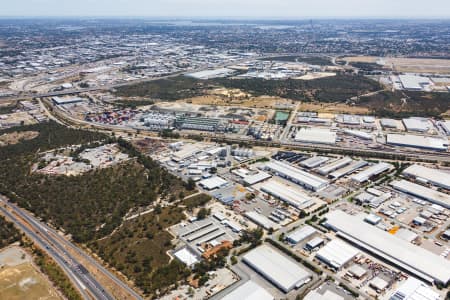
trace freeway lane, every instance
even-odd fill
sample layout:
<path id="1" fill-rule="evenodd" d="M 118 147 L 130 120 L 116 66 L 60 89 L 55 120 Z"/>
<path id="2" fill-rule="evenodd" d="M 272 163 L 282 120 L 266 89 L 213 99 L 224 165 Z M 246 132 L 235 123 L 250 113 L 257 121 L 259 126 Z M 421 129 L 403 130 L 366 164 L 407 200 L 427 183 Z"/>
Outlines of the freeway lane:
<path id="1" fill-rule="evenodd" d="M 11 209 L 21 218 L 26 221 L 28 225 L 34 230 L 30 230 L 20 219 L 15 217 L 4 207 L 0 207 L 1 212 L 2 212 L 23 230 L 30 238 L 44 249 L 63 269 L 76 284 L 85 299 L 91 299 L 91 297 L 87 296 L 85 290 L 87 290 L 95 299 L 104 300 L 113 300 L 113 297 L 108 294 L 105 290 L 96 280 L 76 259 L 66 252 L 64 248 L 61 244 L 51 237 L 45 227 L 37 221 L 32 219 L 20 209 L 6 201 L 2 201 L 7 207 Z"/>
<path id="2" fill-rule="evenodd" d="M 63 270 L 67 274 L 70 279 L 75 285 L 81 294 L 83 298 L 88 300 L 91 299 L 86 292 L 86 286 L 81 283 L 81 282 L 73 272 L 69 266 L 65 263 L 63 258 L 59 254 L 53 250 L 50 245 L 44 241 L 34 232 L 30 230 L 11 214 L 2 206 L 0 206 L 0 210 L 2 213 L 4 215 L 17 226 L 35 243 L 49 254 L 52 258 Z"/>

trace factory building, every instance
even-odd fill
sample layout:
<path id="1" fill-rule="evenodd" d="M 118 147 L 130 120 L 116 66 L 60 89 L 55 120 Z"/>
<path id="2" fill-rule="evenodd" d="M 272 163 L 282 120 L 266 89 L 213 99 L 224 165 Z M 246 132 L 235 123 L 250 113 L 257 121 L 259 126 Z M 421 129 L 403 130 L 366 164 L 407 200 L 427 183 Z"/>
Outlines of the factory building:
<path id="1" fill-rule="evenodd" d="M 399 180 L 391 182 L 392 187 L 397 190 L 420 198 L 447 208 L 450 209 L 450 195 L 428 188 L 418 184 L 416 184 L 406 180 Z"/>
<path id="2" fill-rule="evenodd" d="M 180 117 L 176 119 L 176 126 L 181 129 L 191 130 L 208 131 L 218 131 L 223 130 L 223 126 L 221 124 L 221 120 L 216 118 L 194 117 Z"/>
<path id="3" fill-rule="evenodd" d="M 301 128 L 297 133 L 294 139 L 297 142 L 307 143 L 320 144 L 327 144 L 334 145 L 336 142 L 337 137 L 336 132 L 332 132 L 332 131 L 328 129 L 316 128 Z"/>
<path id="4" fill-rule="evenodd" d="M 295 262 L 286 257 L 273 248 L 267 245 L 262 245 L 243 256 L 243 261 L 275 286 L 285 293 L 287 293 L 302 286 L 311 280 L 311 276 L 308 272 Z"/>
<path id="5" fill-rule="evenodd" d="M 387 163 L 381 162 L 366 169 L 352 176 L 351 179 L 352 180 L 360 184 L 365 182 L 369 180 L 371 178 L 389 170 L 392 168 L 392 165 Z"/>
<path id="6" fill-rule="evenodd" d="M 326 187 L 330 183 L 326 180 L 310 174 L 290 165 L 289 164 L 277 161 L 271 161 L 265 165 L 265 169 L 273 172 L 277 175 L 281 177 L 285 178 L 310 190 L 317 191 Z"/>
<path id="7" fill-rule="evenodd" d="M 359 215 L 350 215 L 342 211 L 337 210 L 327 214 L 326 226 L 335 231 L 337 235 L 376 256 L 381 258 L 386 261 L 411 274 L 424 280 L 429 283 L 438 282 L 445 284 L 450 281 L 450 261 L 425 249 L 404 240 L 365 222 L 365 214 Z"/>
<path id="8" fill-rule="evenodd" d="M 428 119 L 424 118 L 414 117 L 410 117 L 412 118 L 407 118 L 402 120 L 403 123 L 407 131 L 421 132 L 425 132 L 429 131 L 432 127 L 432 125 Z"/>
<path id="9" fill-rule="evenodd" d="M 321 165 L 330 160 L 330 158 L 322 156 L 315 156 L 310 158 L 309 158 L 301 162 L 300 165 L 310 169 L 313 168 L 317 167 Z"/>
<path id="10" fill-rule="evenodd" d="M 268 179 L 272 177 L 273 176 L 265 172 L 260 171 L 259 173 L 248 175 L 243 178 L 244 183 L 250 186 Z"/>
<path id="11" fill-rule="evenodd" d="M 290 233 L 286 236 L 286 241 L 292 244 L 297 244 L 302 241 L 310 237 L 316 233 L 318 231 L 309 225 L 305 225 L 305 226 L 299 228 Z"/>
<path id="12" fill-rule="evenodd" d="M 441 151 L 446 151 L 449 145 L 448 140 L 432 137 L 407 134 L 387 134 L 387 143 L 388 145 L 408 147 L 417 148 L 428 150 Z"/>
<path id="13" fill-rule="evenodd" d="M 420 182 L 429 183 L 438 187 L 448 189 L 450 190 L 450 174 L 439 170 L 419 165 L 413 165 L 404 170 L 402 174 L 408 177 L 411 177 L 415 179 Z"/>
<path id="14" fill-rule="evenodd" d="M 227 181 L 217 176 L 200 181 L 199 184 L 200 186 L 207 190 L 212 190 L 223 187 L 228 183 Z"/>
<path id="15" fill-rule="evenodd" d="M 349 130 L 344 130 L 344 134 L 345 133 L 349 135 L 353 136 L 366 140 L 373 140 L 373 135 L 371 133 L 363 132 L 365 131 Z"/>
<path id="16" fill-rule="evenodd" d="M 273 229 L 274 230 L 278 230 L 281 226 L 271 220 L 265 216 L 254 211 L 249 211 L 245 213 L 245 217 L 246 217 L 253 222 L 258 225 L 267 230 Z"/>
<path id="17" fill-rule="evenodd" d="M 171 115 L 158 113 L 157 112 L 154 112 L 146 114 L 141 118 L 141 122 L 147 127 L 165 129 L 171 128 L 174 124 L 175 117 Z"/>
<path id="18" fill-rule="evenodd" d="M 268 181 L 262 185 L 261 190 L 262 191 L 286 203 L 299 209 L 306 209 L 312 206 L 316 203 L 315 199 L 311 197 L 304 193 L 300 190 L 272 179 Z"/>
<path id="19" fill-rule="evenodd" d="M 415 75 L 400 75 L 398 76 L 404 90 L 415 91 L 421 91 L 429 87 L 432 83 L 429 78 Z"/>
<path id="20" fill-rule="evenodd" d="M 380 123 L 383 128 L 397 128 L 397 122 L 395 121 L 397 120 L 384 118 L 380 120 Z"/>
<path id="21" fill-rule="evenodd" d="M 274 300 L 274 297 L 267 291 L 259 285 L 253 281 L 250 280 L 245 283 L 232 291 L 220 300 L 234 300 L 238 299 L 243 300 Z"/>
<path id="22" fill-rule="evenodd" d="M 439 300 L 441 299 L 440 295 L 427 285 L 423 282 L 413 277 L 409 277 L 406 281 L 399 286 L 392 294 L 388 300 Z"/>
<path id="23" fill-rule="evenodd" d="M 52 97 L 52 100 L 55 105 L 62 105 L 71 104 L 80 103 L 85 100 L 82 98 L 68 98 Z"/>
<path id="24" fill-rule="evenodd" d="M 332 179 L 338 179 L 344 176 L 351 174 L 355 172 L 359 169 L 364 167 L 368 165 L 368 162 L 361 160 L 359 161 L 355 161 L 346 167 L 343 168 L 338 170 L 331 173 L 328 177 Z"/>
<path id="25" fill-rule="evenodd" d="M 325 263 L 330 267 L 336 270 L 339 270 L 347 264 L 356 256 L 360 253 L 358 250 L 352 246 L 340 240 L 332 240 L 322 248 L 318 251 L 315 257 L 319 260 Z"/>
<path id="26" fill-rule="evenodd" d="M 322 167 L 317 170 L 318 173 L 324 176 L 329 174 L 332 172 L 342 168 L 352 163 L 354 161 L 349 157 L 345 157 L 343 158 L 326 165 Z"/>

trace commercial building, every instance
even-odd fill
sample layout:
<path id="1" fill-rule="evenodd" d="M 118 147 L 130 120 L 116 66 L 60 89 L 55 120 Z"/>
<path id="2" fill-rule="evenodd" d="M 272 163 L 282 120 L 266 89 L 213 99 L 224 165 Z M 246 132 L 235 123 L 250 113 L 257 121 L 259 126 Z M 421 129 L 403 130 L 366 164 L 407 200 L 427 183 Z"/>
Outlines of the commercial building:
<path id="1" fill-rule="evenodd" d="M 212 190 L 223 187 L 228 183 L 227 181 L 217 176 L 216 176 L 200 181 L 199 184 L 200 186 L 207 190 Z"/>
<path id="2" fill-rule="evenodd" d="M 321 165 L 330 160 L 330 158 L 322 156 L 315 156 L 310 158 L 309 158 L 301 162 L 300 165 L 310 169 L 313 168 L 317 167 Z"/>
<path id="3" fill-rule="evenodd" d="M 286 241 L 292 244 L 297 244 L 302 241 L 310 237 L 316 233 L 318 231 L 309 225 L 305 225 L 305 226 L 299 228 L 290 233 L 286 236 Z"/>
<path id="4" fill-rule="evenodd" d="M 55 105 L 61 105 L 70 104 L 79 103 L 83 101 L 85 99 L 81 98 L 68 98 L 52 97 L 52 100 Z"/>
<path id="5" fill-rule="evenodd" d="M 397 120 L 384 118 L 380 120 L 380 123 L 383 128 L 397 128 L 397 122 L 395 121 Z"/>
<path id="6" fill-rule="evenodd" d="M 243 257 L 243 261 L 278 288 L 285 293 L 287 293 L 294 289 L 299 288 L 311 280 L 311 276 L 308 272 L 295 262 L 283 255 L 273 248 L 267 245 L 262 245 L 246 254 Z"/>
<path id="7" fill-rule="evenodd" d="M 322 175 L 327 175 L 332 172 L 342 168 L 352 163 L 354 161 L 349 157 L 345 157 L 343 158 L 338 160 L 317 169 L 317 172 Z"/>
<path id="8" fill-rule="evenodd" d="M 418 181 L 426 183 L 430 183 L 436 186 L 441 188 L 450 189 L 450 174 L 439 170 L 419 165 L 412 165 L 403 171 L 403 175 L 414 178 Z"/>
<path id="9" fill-rule="evenodd" d="M 221 69 L 209 70 L 201 71 L 193 73 L 190 73 L 185 76 L 190 77 L 197 79 L 205 80 L 215 78 L 226 77 L 233 74 L 235 71 L 231 69 L 223 68 L 219 68 Z"/>
<path id="10" fill-rule="evenodd" d="M 345 298 L 341 296 L 330 290 L 327 290 L 322 293 L 321 293 L 317 290 L 313 290 L 304 297 L 304 300 L 345 300 Z"/>
<path id="11" fill-rule="evenodd" d="M 235 299 L 244 300 L 274 300 L 274 297 L 267 291 L 259 285 L 253 281 L 249 280 L 247 282 L 235 289 L 220 300 L 237 300 Z"/>
<path id="12" fill-rule="evenodd" d="M 334 240 L 331 241 L 318 251 L 315 257 L 319 260 L 325 263 L 330 267 L 336 270 L 339 270 L 348 263 L 356 256 L 360 253 L 358 250 L 352 246 L 340 240 Z"/>
<path id="13" fill-rule="evenodd" d="M 361 160 L 359 161 L 355 161 L 348 166 L 331 173 L 328 177 L 334 179 L 338 179 L 344 176 L 351 174 L 355 172 L 359 169 L 364 167 L 368 165 L 368 162 Z"/>
<path id="14" fill-rule="evenodd" d="M 448 140 L 440 138 L 425 136 L 414 135 L 408 134 L 387 134 L 387 143 L 388 145 L 408 147 L 424 149 L 428 150 L 441 151 L 446 151 L 448 148 Z"/>
<path id="15" fill-rule="evenodd" d="M 281 162 L 277 161 L 272 161 L 265 164 L 265 169 L 269 170 L 273 172 L 277 175 L 285 178 L 310 190 L 317 191 L 326 187 L 330 183 L 326 180 L 318 177 L 303 171 L 286 163 Z"/>
<path id="16" fill-rule="evenodd" d="M 243 179 L 244 183 L 248 185 L 253 185 L 260 182 L 268 179 L 272 177 L 273 176 L 265 172 L 260 171 L 258 173 L 246 176 Z"/>
<path id="17" fill-rule="evenodd" d="M 435 282 L 440 282 L 446 284 L 450 279 L 450 261 L 418 246 L 412 244 L 398 237 L 369 224 L 364 221 L 365 215 L 350 215 L 342 211 L 337 210 L 327 214 L 326 226 L 337 232 L 337 235 L 374 255 L 379 257 L 405 271 L 430 283 Z"/>
<path id="18" fill-rule="evenodd" d="M 193 130 L 206 131 L 219 131 L 223 129 L 221 124 L 221 120 L 216 118 L 194 117 L 180 117 L 176 119 L 176 126 L 181 129 Z"/>
<path id="19" fill-rule="evenodd" d="M 356 182 L 361 184 L 367 181 L 371 178 L 389 170 L 392 168 L 392 165 L 387 163 L 381 162 L 366 169 L 352 176 L 351 179 Z"/>
<path id="20" fill-rule="evenodd" d="M 193 266 L 194 265 L 199 262 L 199 261 L 196 255 L 194 254 L 185 247 L 186 248 L 183 248 L 174 253 L 174 256 L 189 267 Z"/>
<path id="21" fill-rule="evenodd" d="M 245 214 L 246 217 L 256 224 L 267 230 L 273 229 L 274 230 L 278 230 L 281 226 L 271 220 L 265 216 L 254 211 L 247 211 Z"/>
<path id="22" fill-rule="evenodd" d="M 362 131 L 352 130 L 345 130 L 344 132 L 349 135 L 357 137 L 363 139 L 368 140 L 372 140 L 373 138 L 373 134 Z"/>
<path id="23" fill-rule="evenodd" d="M 391 183 L 392 187 L 399 191 L 415 196 L 428 201 L 442 206 L 450 210 L 450 195 L 422 186 L 423 185 L 416 184 L 406 180 L 397 180 L 392 182 Z"/>
<path id="24" fill-rule="evenodd" d="M 411 117 L 412 118 L 407 118 L 402 120 L 403 123 L 405 127 L 408 131 L 425 132 L 426 132 L 432 128 L 432 125 L 429 120 L 425 118 Z"/>
<path id="25" fill-rule="evenodd" d="M 439 300 L 441 299 L 440 295 L 422 281 L 418 280 L 413 277 L 409 277 L 406 281 L 399 286 L 399 288 L 394 291 L 388 300 Z"/>
<path id="26" fill-rule="evenodd" d="M 263 184 L 261 187 L 261 191 L 262 191 L 277 198 L 286 203 L 299 209 L 306 209 L 312 206 L 316 203 L 315 199 L 302 192 L 299 188 L 295 188 L 275 180 L 271 179 Z"/>
<path id="27" fill-rule="evenodd" d="M 411 91 L 421 91 L 425 89 L 432 84 L 432 83 L 428 77 L 424 77 L 415 75 L 398 75 L 399 79 L 402 85 L 403 89 Z"/>
<path id="28" fill-rule="evenodd" d="M 332 131 L 328 129 L 316 128 L 301 128 L 297 133 L 294 140 L 297 142 L 307 143 L 320 144 L 335 144 L 336 142 L 337 137 L 336 132 L 332 132 Z"/>

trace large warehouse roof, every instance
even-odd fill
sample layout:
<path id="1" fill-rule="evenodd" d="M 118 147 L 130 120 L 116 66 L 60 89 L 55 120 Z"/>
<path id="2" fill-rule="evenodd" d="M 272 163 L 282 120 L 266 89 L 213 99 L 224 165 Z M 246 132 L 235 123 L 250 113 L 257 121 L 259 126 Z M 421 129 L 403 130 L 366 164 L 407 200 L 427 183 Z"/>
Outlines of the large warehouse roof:
<path id="1" fill-rule="evenodd" d="M 437 300 L 441 299 L 440 295 L 424 283 L 410 276 L 391 296 L 388 300 Z"/>
<path id="2" fill-rule="evenodd" d="M 245 213 L 245 216 L 258 225 L 262 227 L 267 230 L 269 230 L 271 228 L 275 230 L 279 229 L 280 227 L 281 226 L 271 220 L 265 216 L 254 211 L 249 211 Z"/>
<path id="3" fill-rule="evenodd" d="M 347 263 L 357 255 L 360 254 L 358 250 L 352 246 L 340 240 L 333 240 L 327 244 L 317 252 L 316 257 L 317 258 L 323 261 L 329 265 L 334 268 L 339 269 Z"/>
<path id="4" fill-rule="evenodd" d="M 307 225 L 304 226 L 292 232 L 287 235 L 286 240 L 292 243 L 296 244 L 311 236 L 318 231 L 311 226 Z"/>
<path id="5" fill-rule="evenodd" d="M 275 298 L 263 288 L 254 282 L 250 280 L 245 283 L 234 290 L 221 299 L 224 300 L 237 300 L 235 299 L 242 300 L 272 300 Z"/>
<path id="6" fill-rule="evenodd" d="M 424 180 L 434 185 L 448 189 L 450 189 L 450 174 L 439 170 L 419 165 L 412 165 L 403 171 L 403 174 Z"/>
<path id="7" fill-rule="evenodd" d="M 300 287 L 310 280 L 310 274 L 295 262 L 289 259 L 268 245 L 262 245 L 243 256 L 243 261 L 246 263 L 284 292 L 288 292 L 295 288 Z"/>
<path id="8" fill-rule="evenodd" d="M 328 185 L 328 181 L 303 171 L 286 163 L 281 162 L 277 161 L 271 161 L 266 164 L 266 168 L 267 168 L 289 179 L 294 182 L 305 186 L 310 189 L 317 190 L 321 189 Z"/>
<path id="9" fill-rule="evenodd" d="M 227 184 L 227 181 L 217 176 L 213 177 L 211 177 L 211 178 L 200 181 L 199 184 L 203 187 L 208 190 L 212 190 L 218 188 L 219 188 Z"/>
<path id="10" fill-rule="evenodd" d="M 336 132 L 333 132 L 328 129 L 316 128 L 301 128 L 297 133 L 295 137 L 295 141 L 300 142 L 308 143 L 329 144 L 334 144 L 336 143 L 336 139 L 337 137 Z"/>
<path id="11" fill-rule="evenodd" d="M 388 170 L 393 166 L 387 163 L 381 162 L 366 169 L 352 176 L 351 179 L 360 183 L 362 183 L 368 180 L 373 176 L 375 176 L 384 172 Z"/>
<path id="12" fill-rule="evenodd" d="M 450 279 L 450 262 L 444 258 L 441 257 L 418 246 L 412 244 L 404 240 L 363 221 L 365 215 L 352 216 L 342 211 L 336 210 L 326 215 L 327 219 L 326 224 L 336 230 L 338 235 L 364 248 L 370 252 L 381 257 L 395 265 L 429 282 L 437 281 L 447 283 Z"/>
<path id="13" fill-rule="evenodd" d="M 387 134 L 387 144 L 400 146 L 420 148 L 427 149 L 443 151 L 448 149 L 448 141 L 441 138 L 430 137 L 428 136 L 423 136 L 407 134 Z"/>
<path id="14" fill-rule="evenodd" d="M 280 182 L 272 179 L 263 184 L 261 187 L 261 190 L 297 208 L 301 209 L 305 209 L 310 207 L 316 203 L 315 199 L 314 199 L 301 191 L 300 188 L 295 188 L 286 184 Z"/>
<path id="15" fill-rule="evenodd" d="M 398 180 L 391 183 L 391 184 L 395 189 L 412 195 L 427 200 L 431 202 L 445 207 L 450 209 L 450 195 L 428 188 L 418 184 L 416 184 L 406 180 Z"/>

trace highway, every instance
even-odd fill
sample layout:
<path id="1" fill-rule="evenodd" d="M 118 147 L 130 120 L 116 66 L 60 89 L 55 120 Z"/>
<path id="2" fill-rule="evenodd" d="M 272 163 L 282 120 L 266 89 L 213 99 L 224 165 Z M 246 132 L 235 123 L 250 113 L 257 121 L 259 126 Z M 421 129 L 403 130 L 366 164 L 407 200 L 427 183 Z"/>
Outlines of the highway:
<path id="1" fill-rule="evenodd" d="M 54 238 L 59 235 L 47 226 L 34 218 L 15 205 L 2 198 L 1 201 L 0 211 L 9 219 L 19 227 L 23 232 L 52 257 L 70 278 L 80 292 L 84 299 L 112 300 L 114 299 L 105 289 L 88 271 L 83 265 L 67 252 L 66 247 L 69 245 L 80 252 L 82 251 L 68 242 L 61 243 L 61 238 Z M 94 259 L 90 258 L 89 261 L 93 263 L 98 264 Z M 135 299 L 142 299 L 139 295 Z M 14 212 L 9 213 L 8 209 Z M 117 281 L 120 281 L 111 274 Z"/>

